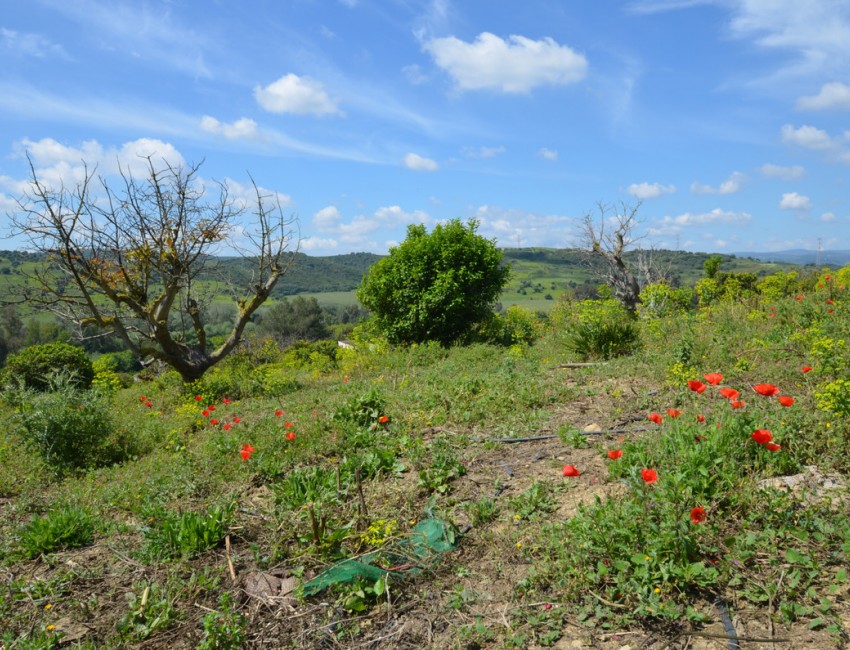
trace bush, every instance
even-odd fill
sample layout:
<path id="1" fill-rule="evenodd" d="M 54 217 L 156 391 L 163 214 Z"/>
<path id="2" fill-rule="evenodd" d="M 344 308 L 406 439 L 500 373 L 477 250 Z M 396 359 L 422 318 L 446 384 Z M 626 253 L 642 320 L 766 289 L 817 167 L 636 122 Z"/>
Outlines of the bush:
<path id="1" fill-rule="evenodd" d="M 92 362 L 81 348 L 63 343 L 49 343 L 29 347 L 8 358 L 3 376 L 4 383 L 17 382 L 25 387 L 43 391 L 48 389 L 51 376 L 58 372 L 67 372 L 73 383 L 82 388 L 90 387 L 94 374 Z"/>
<path id="2" fill-rule="evenodd" d="M 493 242 L 476 234 L 477 222 L 473 220 L 465 225 L 456 219 L 444 225 L 437 225 L 431 234 L 427 233 L 424 225 L 409 225 L 405 241 L 390 250 L 390 254 L 373 265 L 357 291 L 358 300 L 373 313 L 375 321 L 391 343 L 417 343 L 434 340 L 446 346 L 466 337 L 474 325 L 488 320 L 492 315 L 492 307 L 509 277 L 510 269 L 501 264 L 502 255 Z"/>
<path id="3" fill-rule="evenodd" d="M 49 466 L 60 473 L 70 470 L 107 464 L 124 459 L 129 453 L 114 424 L 112 404 L 106 396 L 97 391 L 81 390 L 69 375 L 58 374 L 54 376 L 45 393 L 32 389 L 8 390 L 4 398 L 15 407 L 20 424 L 20 433 L 25 443 L 39 452 Z"/>
<path id="4" fill-rule="evenodd" d="M 572 310 L 565 324 L 568 329 L 567 345 L 584 359 L 597 358 L 608 359 L 633 353 L 640 345 L 640 330 L 638 325 L 620 303 L 612 298 L 597 301 L 587 300 L 573 305 Z"/>

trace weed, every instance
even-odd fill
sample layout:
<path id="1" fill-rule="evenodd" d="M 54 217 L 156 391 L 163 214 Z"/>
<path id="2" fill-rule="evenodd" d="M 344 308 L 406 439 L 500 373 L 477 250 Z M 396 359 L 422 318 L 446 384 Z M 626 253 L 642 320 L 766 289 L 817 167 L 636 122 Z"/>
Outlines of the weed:
<path id="1" fill-rule="evenodd" d="M 245 629 L 247 622 L 244 616 L 234 610 L 232 596 L 228 593 L 223 593 L 220 598 L 220 611 L 206 613 L 202 620 L 204 635 L 196 650 L 237 650 L 243 647 L 246 641 L 246 634 Z"/>
<path id="2" fill-rule="evenodd" d="M 232 514 L 232 505 L 210 507 L 206 513 L 188 512 L 178 513 L 157 509 L 149 512 L 147 524 L 142 530 L 147 542 L 147 553 L 153 557 L 176 558 L 190 558 L 219 544 L 226 533 Z"/>
<path id="3" fill-rule="evenodd" d="M 117 630 L 121 636 L 131 642 L 141 641 L 148 638 L 157 632 L 168 628 L 178 617 L 178 613 L 172 602 L 171 597 L 155 582 L 143 582 L 135 586 L 134 591 L 128 594 L 128 601 L 129 610 L 117 624 Z"/>
<path id="4" fill-rule="evenodd" d="M 464 509 L 468 516 L 472 525 L 476 527 L 485 525 L 495 520 L 499 516 L 500 508 L 494 500 L 486 497 L 484 497 L 476 501 L 468 502 L 464 504 Z"/>
<path id="5" fill-rule="evenodd" d="M 63 506 L 52 511 L 44 517 L 34 517 L 19 533 L 21 548 L 25 556 L 31 558 L 58 550 L 81 547 L 91 544 L 94 538 L 95 522 L 92 516 L 81 508 L 72 506 Z"/>

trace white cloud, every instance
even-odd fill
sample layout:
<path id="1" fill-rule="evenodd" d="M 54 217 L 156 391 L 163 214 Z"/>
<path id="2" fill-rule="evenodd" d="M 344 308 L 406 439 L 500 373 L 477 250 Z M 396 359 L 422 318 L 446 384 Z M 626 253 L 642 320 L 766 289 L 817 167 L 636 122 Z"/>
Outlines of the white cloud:
<path id="1" fill-rule="evenodd" d="M 230 178 L 225 178 L 224 183 L 227 189 L 229 198 L 233 201 L 235 206 L 250 212 L 257 204 L 257 193 L 261 197 L 265 205 L 269 208 L 278 206 L 282 208 L 292 207 L 294 203 L 291 196 L 259 186 L 255 188 L 253 184 L 247 183 L 241 183 Z"/>
<path id="2" fill-rule="evenodd" d="M 308 77 L 302 77 L 289 73 L 265 87 L 255 86 L 254 91 L 255 98 L 261 107 L 270 112 L 277 113 L 311 114 L 320 116 L 324 115 L 343 114 L 337 105 L 337 100 L 333 99 L 325 92 L 321 83 Z"/>
<path id="3" fill-rule="evenodd" d="M 421 224 L 428 224 L 432 221 L 429 215 L 425 211 L 417 210 L 410 212 L 405 211 L 398 205 L 380 207 L 374 214 L 375 219 L 384 222 L 387 226 L 407 225 L 412 223 Z"/>
<path id="4" fill-rule="evenodd" d="M 0 50 L 4 50 L 17 55 L 39 58 L 58 57 L 63 59 L 70 60 L 69 56 L 62 46 L 51 41 L 42 35 L 34 33 L 22 33 L 4 28 L 0 28 Z"/>
<path id="5" fill-rule="evenodd" d="M 701 213 L 688 212 L 675 216 L 666 216 L 655 221 L 653 226 L 647 229 L 647 234 L 654 236 L 673 235 L 679 233 L 686 228 L 710 226 L 717 224 L 731 224 L 740 225 L 752 221 L 752 215 L 746 212 L 725 211 L 717 208 L 709 212 Z"/>
<path id="6" fill-rule="evenodd" d="M 664 194 L 676 192 L 676 187 L 672 184 L 664 186 L 657 182 L 651 184 L 647 182 L 643 182 L 639 184 L 632 184 L 627 188 L 627 192 L 638 199 L 643 200 L 656 198 Z"/>
<path id="7" fill-rule="evenodd" d="M 414 85 L 420 85 L 428 81 L 429 77 L 422 72 L 420 66 L 413 64 L 402 67 L 402 72 L 409 82 Z"/>
<path id="8" fill-rule="evenodd" d="M 219 120 L 210 116 L 203 116 L 199 125 L 202 130 L 216 135 L 220 135 L 227 139 L 233 140 L 240 139 L 254 139 L 259 135 L 256 121 L 243 117 L 229 124 L 220 122 Z"/>
<path id="9" fill-rule="evenodd" d="M 726 195 L 740 192 L 746 180 L 746 175 L 736 171 L 731 174 L 729 178 L 721 183 L 717 188 L 696 182 L 691 184 L 690 191 L 695 194 L 705 194 Z"/>
<path id="10" fill-rule="evenodd" d="M 628 8 L 631 12 L 639 14 L 650 14 L 690 8 L 703 5 L 716 4 L 716 0 L 639 0 L 631 4 Z"/>
<path id="11" fill-rule="evenodd" d="M 85 178 L 87 168 L 90 175 L 97 167 L 97 173 L 104 176 L 116 174 L 121 170 L 138 178 L 148 176 L 148 157 L 156 167 L 164 162 L 177 167 L 186 165 L 183 155 L 171 144 L 157 139 L 143 138 L 125 143 L 119 148 L 105 148 L 95 140 L 84 141 L 79 147 L 72 147 L 62 144 L 51 138 L 44 138 L 38 141 L 24 140 L 20 143 L 20 147 L 29 154 L 39 180 L 49 187 L 58 188 L 63 184 L 67 186 L 74 186 Z"/>
<path id="12" fill-rule="evenodd" d="M 578 239 L 576 219 L 564 215 L 536 213 L 517 209 L 501 208 L 497 206 L 481 205 L 471 210 L 471 215 L 480 222 L 479 233 L 488 238 L 495 238 L 500 246 L 506 247 L 551 246 L 558 244 L 566 245 Z"/>
<path id="13" fill-rule="evenodd" d="M 793 144 L 806 148 L 822 150 L 829 149 L 833 149 L 836 145 L 832 138 L 825 131 L 809 125 L 804 125 L 796 129 L 791 125 L 787 124 L 782 126 L 781 131 L 782 140 L 784 143 Z"/>
<path id="14" fill-rule="evenodd" d="M 406 154 L 403 160 L 404 165 L 409 169 L 416 171 L 433 171 L 438 169 L 438 165 L 435 161 L 411 152 L 411 153 Z"/>
<path id="15" fill-rule="evenodd" d="M 831 109 L 850 110 L 850 85 L 839 82 L 832 82 L 823 85 L 818 95 L 800 97 L 796 103 L 796 107 L 801 110 L 826 110 Z"/>
<path id="16" fill-rule="evenodd" d="M 333 205 L 330 205 L 317 211 L 313 216 L 312 223 L 321 230 L 331 230 L 337 227 L 341 219 L 341 215 L 337 207 Z"/>
<path id="17" fill-rule="evenodd" d="M 478 148 L 470 147 L 465 147 L 463 150 L 465 156 L 469 158 L 478 159 L 487 159 L 492 158 L 506 151 L 506 147 L 502 146 L 488 147 L 483 146 Z"/>
<path id="18" fill-rule="evenodd" d="M 300 242 L 300 249 L 304 251 L 315 253 L 328 252 L 335 252 L 338 247 L 338 240 L 331 238 L 322 238 L 311 236 L 302 239 Z"/>
<path id="19" fill-rule="evenodd" d="M 789 193 L 784 193 L 779 204 L 780 209 L 801 210 L 809 210 L 812 206 L 809 197 L 794 192 Z"/>
<path id="20" fill-rule="evenodd" d="M 827 222 L 827 223 L 836 221 L 837 218 L 835 214 L 831 212 L 828 212 L 821 214 L 820 219 L 823 222 Z"/>
<path id="21" fill-rule="evenodd" d="M 541 157 L 546 160 L 554 162 L 558 160 L 558 151 L 544 147 L 539 150 L 537 155 Z"/>
<path id="22" fill-rule="evenodd" d="M 454 37 L 436 38 L 427 42 L 424 47 L 432 56 L 436 64 L 450 75 L 459 89 L 464 90 L 490 89 L 508 93 L 526 93 L 540 85 L 560 85 L 577 82 L 585 77 L 588 62 L 584 56 L 548 37 L 538 40 L 516 35 L 509 36 L 507 41 L 491 33 L 483 32 L 471 44 Z"/>
<path id="23" fill-rule="evenodd" d="M 767 178 L 777 178 L 783 180 L 797 180 L 803 178 L 806 174 L 805 168 L 799 165 L 789 166 L 782 166 L 770 163 L 761 166 L 760 170 L 763 176 Z"/>

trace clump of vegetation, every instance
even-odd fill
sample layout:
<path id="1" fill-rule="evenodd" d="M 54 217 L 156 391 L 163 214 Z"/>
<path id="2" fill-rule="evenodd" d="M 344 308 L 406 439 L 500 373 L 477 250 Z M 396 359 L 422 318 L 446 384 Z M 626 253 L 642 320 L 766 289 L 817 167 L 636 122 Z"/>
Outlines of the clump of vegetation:
<path id="1" fill-rule="evenodd" d="M 58 550 L 75 548 L 90 545 L 94 539 L 95 525 L 95 519 L 82 508 L 71 506 L 62 506 L 41 517 L 34 517 L 19 533 L 19 544 L 25 556 L 31 558 Z"/>
<path id="2" fill-rule="evenodd" d="M 50 389 L 52 377 L 58 373 L 67 373 L 70 383 L 81 388 L 89 387 L 95 374 L 93 365 L 83 349 L 66 343 L 47 343 L 47 344 L 31 346 L 7 358 L 3 374 L 3 381 L 28 388 L 43 391 Z"/>
<path id="3" fill-rule="evenodd" d="M 478 225 L 474 220 L 464 224 L 457 218 L 444 225 L 437 225 L 431 233 L 427 233 L 424 225 L 409 225 L 405 241 L 391 249 L 389 255 L 372 266 L 357 293 L 359 301 L 373 313 L 376 323 L 392 343 L 417 343 L 434 340 L 444 345 L 449 345 L 468 336 L 473 326 L 492 318 L 492 309 L 510 274 L 509 268 L 501 265 L 502 255 L 493 242 L 475 233 Z"/>

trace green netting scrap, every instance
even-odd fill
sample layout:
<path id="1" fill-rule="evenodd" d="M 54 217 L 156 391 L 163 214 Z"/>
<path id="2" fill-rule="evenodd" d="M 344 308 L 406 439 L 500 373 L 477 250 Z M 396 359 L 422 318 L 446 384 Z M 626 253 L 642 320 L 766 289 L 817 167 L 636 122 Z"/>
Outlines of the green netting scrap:
<path id="1" fill-rule="evenodd" d="M 313 579 L 302 585 L 304 596 L 311 596 L 321 592 L 329 586 L 355 582 L 359 579 L 375 582 L 388 575 L 402 578 L 405 574 L 414 575 L 430 565 L 444 553 L 456 549 L 459 540 L 456 528 L 449 522 L 436 518 L 428 518 L 418 523 L 407 538 L 382 550 L 362 556 L 361 558 L 344 560 L 326 569 Z M 382 566 L 375 566 L 379 561 Z"/>

